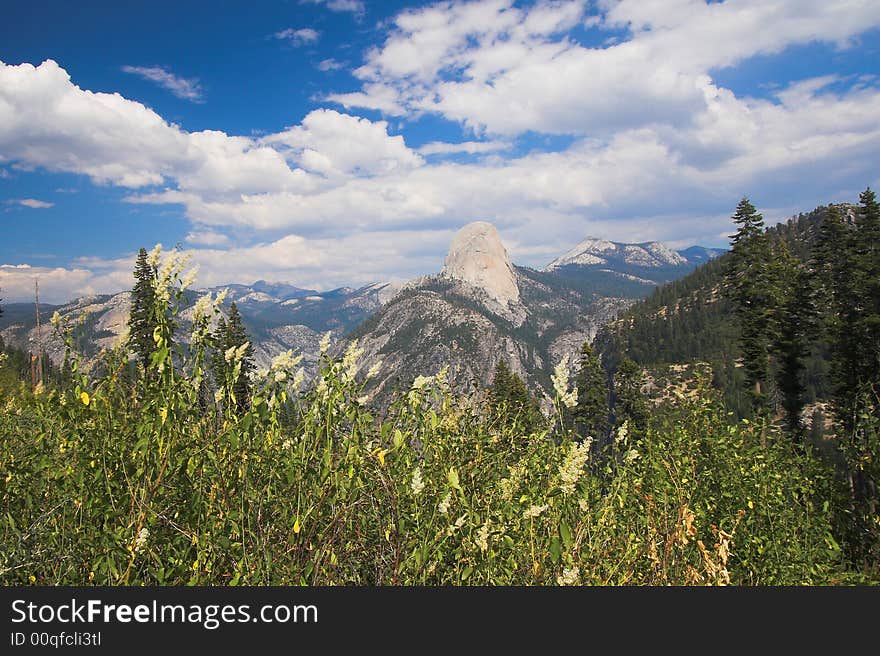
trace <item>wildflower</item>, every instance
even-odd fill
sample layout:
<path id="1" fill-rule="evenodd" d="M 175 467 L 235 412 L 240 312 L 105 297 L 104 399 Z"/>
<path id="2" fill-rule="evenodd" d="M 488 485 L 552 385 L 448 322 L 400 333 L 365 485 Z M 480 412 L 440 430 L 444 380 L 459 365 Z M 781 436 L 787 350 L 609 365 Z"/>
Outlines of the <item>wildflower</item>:
<path id="1" fill-rule="evenodd" d="M 358 370 L 359 366 L 357 360 L 363 354 L 364 350 L 363 348 L 358 348 L 356 339 L 349 344 L 342 362 L 342 367 L 344 371 L 345 381 L 353 380 Z"/>
<path id="2" fill-rule="evenodd" d="M 218 293 L 214 300 L 214 308 L 216 309 L 220 307 L 228 296 L 229 290 L 228 288 L 224 288 L 221 292 Z"/>
<path id="3" fill-rule="evenodd" d="M 181 283 L 181 291 L 185 290 L 191 286 L 194 283 L 200 268 L 199 266 L 195 266 L 185 275 Z"/>
<path id="4" fill-rule="evenodd" d="M 154 269 L 158 267 L 159 259 L 162 251 L 162 247 L 161 243 L 157 243 L 151 251 L 148 256 L 147 260 L 149 265 Z"/>
<path id="5" fill-rule="evenodd" d="M 251 345 L 249 341 L 246 341 L 238 347 L 235 351 L 235 362 L 241 361 L 244 357 L 247 351 Z"/>
<path id="6" fill-rule="evenodd" d="M 568 389 L 570 373 L 569 368 L 569 358 L 567 355 L 557 364 L 551 377 L 557 396 L 566 407 L 571 408 L 577 404 L 577 389 L 575 386 L 570 392 Z"/>
<path id="7" fill-rule="evenodd" d="M 578 506 L 582 513 L 583 512 L 587 512 L 589 509 L 589 504 L 588 500 L 584 498 L 580 498 L 579 500 L 578 498 Z"/>
<path id="8" fill-rule="evenodd" d="M 547 505 L 531 505 L 523 514 L 523 519 L 531 519 L 536 518 L 546 511 L 550 507 Z"/>
<path id="9" fill-rule="evenodd" d="M 50 321 L 52 326 L 57 329 L 60 325 L 61 319 L 59 312 L 56 310 L 53 314 Z"/>
<path id="10" fill-rule="evenodd" d="M 383 364 L 383 360 L 379 360 L 372 365 L 366 374 L 366 378 L 370 379 L 376 376 L 379 372 Z"/>
<path id="11" fill-rule="evenodd" d="M 149 530 L 144 526 L 139 532 L 135 540 L 133 549 L 135 553 L 141 552 L 145 547 L 150 536 Z"/>
<path id="12" fill-rule="evenodd" d="M 326 353 L 329 348 L 332 334 L 332 331 L 328 331 L 323 337 L 319 345 L 320 353 L 322 356 Z"/>
<path id="13" fill-rule="evenodd" d="M 577 585 L 579 578 L 579 567 L 575 566 L 571 568 L 563 568 L 562 574 L 557 577 L 557 583 L 561 586 L 566 586 Z"/>
<path id="14" fill-rule="evenodd" d="M 410 392 L 408 393 L 408 397 L 411 404 L 415 405 L 419 403 L 420 397 L 420 392 L 429 384 L 433 381 L 433 376 L 425 376 L 419 375 L 414 380 Z"/>
<path id="15" fill-rule="evenodd" d="M 459 529 L 465 524 L 466 518 L 466 514 L 461 515 L 458 519 L 456 519 L 454 526 L 458 529 Z"/>
<path id="16" fill-rule="evenodd" d="M 369 395 L 362 395 L 357 398 L 357 403 L 362 406 L 367 404 L 369 401 Z"/>
<path id="17" fill-rule="evenodd" d="M 298 389 L 302 383 L 304 376 L 304 372 L 303 368 L 298 368 L 294 375 L 293 381 L 293 385 L 294 389 Z"/>
<path id="18" fill-rule="evenodd" d="M 628 422 L 624 420 L 624 422 L 618 429 L 617 434 L 615 440 L 615 444 L 618 445 L 625 444 L 627 440 L 628 432 Z"/>
<path id="19" fill-rule="evenodd" d="M 514 494 L 519 488 L 526 473 L 526 467 L 522 464 L 518 464 L 513 466 L 508 466 L 510 476 L 500 481 L 500 485 L 503 499 L 508 500 L 512 500 Z"/>
<path id="20" fill-rule="evenodd" d="M 624 461 L 626 465 L 632 464 L 635 460 L 639 458 L 640 456 L 639 452 L 633 448 L 626 452 L 624 456 Z"/>
<path id="21" fill-rule="evenodd" d="M 275 382 L 284 382 L 287 378 L 287 374 L 286 372 L 282 370 L 283 371 L 276 371 L 273 375 L 273 377 Z"/>
<path id="22" fill-rule="evenodd" d="M 448 492 L 438 505 L 438 512 L 442 514 L 447 514 L 450 508 L 451 502 L 451 492 Z"/>
<path id="23" fill-rule="evenodd" d="M 232 346 L 226 350 L 224 355 L 224 359 L 227 363 L 231 363 L 235 357 L 237 348 L 238 347 Z"/>
<path id="24" fill-rule="evenodd" d="M 418 375 L 414 380 L 411 389 L 414 390 L 420 390 L 427 386 L 433 380 L 433 376 L 426 376 Z"/>
<path id="25" fill-rule="evenodd" d="M 412 493 L 417 496 L 422 492 L 425 486 L 420 469 L 417 467 L 414 471 L 412 476 L 411 487 Z"/>
<path id="26" fill-rule="evenodd" d="M 193 308 L 193 323 L 196 324 L 200 322 L 200 320 L 207 316 L 208 310 L 212 303 L 212 295 L 209 293 L 198 299 Z"/>
<path id="27" fill-rule="evenodd" d="M 477 536 L 476 541 L 475 541 L 481 552 L 486 552 L 488 549 L 489 527 L 489 520 L 487 520 L 480 529 Z"/>
<path id="28" fill-rule="evenodd" d="M 85 406 L 88 406 L 90 402 L 90 397 L 88 393 L 84 391 L 80 393 L 80 398 L 82 402 Z"/>
<path id="29" fill-rule="evenodd" d="M 281 443 L 282 449 L 287 450 L 291 449 L 293 445 L 293 441 L 289 438 L 287 438 Z"/>
<path id="30" fill-rule="evenodd" d="M 292 349 L 281 353 L 272 360 L 271 369 L 276 371 L 282 369 L 291 369 L 297 365 L 301 361 L 303 357 L 302 355 L 294 356 L 294 352 Z"/>
<path id="31" fill-rule="evenodd" d="M 564 494 L 571 494 L 575 492 L 575 487 L 583 472 L 586 463 L 589 458 L 591 444 L 592 440 L 586 439 L 578 444 L 571 444 L 568 452 L 559 468 L 559 473 L 561 481 L 561 488 Z"/>

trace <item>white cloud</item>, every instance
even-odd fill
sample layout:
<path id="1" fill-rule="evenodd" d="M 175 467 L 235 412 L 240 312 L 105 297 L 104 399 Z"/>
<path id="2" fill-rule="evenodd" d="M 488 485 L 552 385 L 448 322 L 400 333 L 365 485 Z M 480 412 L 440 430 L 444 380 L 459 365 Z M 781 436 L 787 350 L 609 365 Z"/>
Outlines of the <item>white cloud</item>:
<path id="1" fill-rule="evenodd" d="M 365 6 L 363 0 L 301 0 L 301 4 L 309 4 L 322 5 L 331 11 L 336 12 L 346 12 L 361 16 L 365 11 Z"/>
<path id="2" fill-rule="evenodd" d="M 316 67 L 320 70 L 324 72 L 340 70 L 344 68 L 345 64 L 332 58 L 328 58 L 323 60 L 318 63 Z"/>
<path id="3" fill-rule="evenodd" d="M 416 150 L 422 155 L 451 154 L 460 153 L 475 154 L 502 151 L 511 148 L 511 143 L 502 141 L 491 141 L 477 142 L 473 141 L 454 143 L 434 141 L 423 145 Z"/>
<path id="4" fill-rule="evenodd" d="M 131 269 L 114 271 L 99 271 L 82 267 L 67 268 L 59 267 L 40 267 L 25 265 L 14 265 L 0 264 L 0 288 L 5 302 L 21 302 L 32 301 L 34 297 L 34 281 L 39 280 L 41 302 L 52 303 L 62 303 L 83 295 L 102 293 L 113 293 L 131 286 Z"/>
<path id="5" fill-rule="evenodd" d="M 133 74 L 155 83 L 169 91 L 176 97 L 194 102 L 202 102 L 204 96 L 199 81 L 195 78 L 187 79 L 175 75 L 163 67 L 142 67 L 125 65 L 121 68 L 123 72 Z"/>
<path id="6" fill-rule="evenodd" d="M 14 204 L 33 209 L 44 209 L 53 207 L 55 204 L 51 202 L 30 198 L 26 198 L 24 199 L 12 199 L 5 201 L 8 204 Z"/>
<path id="7" fill-rule="evenodd" d="M 529 131 L 602 137 L 619 130 L 647 126 L 658 122 L 681 126 L 706 108 L 706 96 L 717 92 L 709 73 L 716 68 L 731 66 L 757 54 L 775 54 L 792 45 L 821 40 L 845 47 L 856 35 L 880 24 L 880 5 L 870 0 L 738 0 L 708 4 L 702 0 L 606 0 L 600 3 L 605 11 L 597 23 L 602 29 L 628 27 L 630 37 L 603 49 L 580 46 L 565 31 L 583 17 L 584 2 L 539 3 L 530 9 L 518 9 L 508 0 L 485 2 L 441 3 L 399 14 L 383 46 L 367 52 L 365 64 L 355 71 L 363 82 L 362 91 L 327 96 L 347 107 L 365 107 L 400 116 L 412 112 L 434 112 L 477 131 L 509 136 Z"/>
<path id="8" fill-rule="evenodd" d="M 377 175 L 420 166 L 423 162 L 419 156 L 407 147 L 402 136 L 389 136 L 386 121 L 375 122 L 326 109 L 311 111 L 299 125 L 291 127 L 282 132 L 264 137 L 262 143 L 282 150 L 292 160 L 304 169 L 329 176 L 352 175 Z"/>
<path id="9" fill-rule="evenodd" d="M 317 42 L 320 36 L 319 32 L 311 28 L 301 28 L 299 29 L 287 28 L 274 34 L 274 37 L 279 40 L 283 40 L 289 42 L 292 46 L 297 47 Z"/>
<path id="10" fill-rule="evenodd" d="M 228 245 L 231 241 L 227 235 L 215 231 L 202 229 L 192 231 L 187 234 L 185 238 L 186 242 L 194 245 L 201 246 L 215 247 Z"/>

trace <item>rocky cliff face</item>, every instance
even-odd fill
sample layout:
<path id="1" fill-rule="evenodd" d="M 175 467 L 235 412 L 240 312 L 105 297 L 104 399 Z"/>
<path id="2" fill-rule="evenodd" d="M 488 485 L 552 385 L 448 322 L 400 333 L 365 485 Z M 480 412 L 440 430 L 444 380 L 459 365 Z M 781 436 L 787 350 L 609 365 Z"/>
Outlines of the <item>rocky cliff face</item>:
<path id="1" fill-rule="evenodd" d="M 494 226 L 480 221 L 464 227 L 454 238 L 441 273 L 413 281 L 354 332 L 364 352 L 364 369 L 381 361 L 384 367 L 370 390 L 375 397 L 384 397 L 396 389 L 406 389 L 417 375 L 432 375 L 448 365 L 448 381 L 458 390 L 490 385 L 498 360 L 503 360 L 533 389 L 548 398 L 552 389 L 549 374 L 561 358 L 576 355 L 584 341 L 591 340 L 602 325 L 631 303 L 630 299 L 601 297 L 572 285 L 554 274 L 513 266 Z"/>
<path id="2" fill-rule="evenodd" d="M 453 239 L 440 275 L 461 282 L 471 287 L 475 297 L 479 297 L 489 310 L 503 316 L 515 317 L 521 322 L 522 318 L 519 289 L 515 272 L 497 229 L 492 224 L 485 222 L 473 222 L 460 230 Z"/>

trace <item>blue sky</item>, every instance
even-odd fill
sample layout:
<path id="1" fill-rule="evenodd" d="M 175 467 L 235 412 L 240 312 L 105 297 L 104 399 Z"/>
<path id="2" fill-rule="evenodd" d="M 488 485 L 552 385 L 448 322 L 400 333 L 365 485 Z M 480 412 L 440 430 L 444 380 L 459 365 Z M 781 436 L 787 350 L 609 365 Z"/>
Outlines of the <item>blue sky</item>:
<path id="1" fill-rule="evenodd" d="M 35 276 L 50 301 L 129 288 L 134 252 L 157 243 L 190 251 L 204 286 L 269 278 L 322 289 L 436 272 L 455 231 L 473 219 L 495 222 L 515 262 L 540 267 L 588 235 L 624 241 L 664 240 L 674 245 L 724 245 L 737 200 L 747 194 L 771 223 L 823 203 L 855 200 L 860 189 L 877 185 L 880 144 L 880 4 L 872 0 L 635 0 L 415 3 L 344 0 L 221 3 L 209 13 L 201 3 L 18 3 L 5 8 L 0 33 L 0 251 L 0 294 L 7 301 L 28 299 Z"/>

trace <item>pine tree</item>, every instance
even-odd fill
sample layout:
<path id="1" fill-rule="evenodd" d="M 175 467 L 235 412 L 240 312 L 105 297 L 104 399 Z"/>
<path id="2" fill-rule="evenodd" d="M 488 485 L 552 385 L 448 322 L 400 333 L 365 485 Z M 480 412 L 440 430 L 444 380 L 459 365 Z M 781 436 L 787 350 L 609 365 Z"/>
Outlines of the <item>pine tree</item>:
<path id="1" fill-rule="evenodd" d="M 769 373 L 769 338 L 767 325 L 772 306 L 772 291 L 769 279 L 770 247 L 768 238 L 764 231 L 763 218 L 747 199 L 743 198 L 738 205 L 732 219 L 740 227 L 732 237 L 732 246 L 726 278 L 727 289 L 740 322 L 743 363 L 752 397 L 754 411 L 764 415 L 768 409 L 767 392 Z"/>
<path id="2" fill-rule="evenodd" d="M 511 371 L 503 358 L 498 360 L 495 369 L 493 380 L 490 391 L 490 401 L 493 408 L 496 412 L 501 410 L 505 402 L 509 399 L 510 391 L 510 383 Z"/>
<path id="3" fill-rule="evenodd" d="M 539 406 L 521 378 L 511 370 L 503 359 L 499 359 L 496 365 L 495 373 L 489 395 L 492 413 L 510 425 L 516 424 L 526 431 L 534 430 L 537 426 L 541 416 Z"/>
<path id="4" fill-rule="evenodd" d="M 859 332 L 864 339 L 859 376 L 861 384 L 880 383 L 880 206 L 873 191 L 869 188 L 861 194 L 856 239 L 859 275 L 856 279 L 860 294 L 863 313 Z"/>
<path id="5" fill-rule="evenodd" d="M 796 258 L 791 255 L 785 241 L 779 240 L 770 268 L 770 280 L 773 290 L 772 322 L 766 327 L 772 336 L 772 352 L 776 361 L 775 374 L 776 386 L 782 396 L 782 404 L 789 429 L 797 442 L 801 442 L 802 434 L 800 418 L 804 405 L 805 386 L 803 381 L 804 363 L 814 331 L 814 303 L 809 277 Z"/>
<path id="6" fill-rule="evenodd" d="M 597 444 L 603 443 L 607 435 L 609 428 L 608 415 L 609 417 L 608 387 L 604 370 L 598 357 L 594 354 L 589 342 L 584 342 L 580 352 L 579 366 L 575 381 L 578 392 L 578 401 L 573 413 L 573 419 L 575 423 L 575 430 L 580 436 L 593 438 Z"/>
<path id="7" fill-rule="evenodd" d="M 253 360 L 254 351 L 236 303 L 232 302 L 226 320 L 221 317 L 215 336 L 215 352 L 212 361 L 212 369 L 218 385 L 222 385 L 234 377 L 231 388 L 236 407 L 241 410 L 249 407 L 251 390 L 250 374 L 254 371 L 255 367 Z M 232 349 L 238 350 L 244 347 L 240 360 L 237 377 L 235 359 L 227 360 L 227 354 Z"/>
<path id="8" fill-rule="evenodd" d="M 155 316 L 156 308 L 156 296 L 153 282 L 157 274 L 155 267 L 149 263 L 147 253 L 144 248 L 140 248 L 137 258 L 134 271 L 135 284 L 131 292 L 131 307 L 129 321 L 129 327 L 130 331 L 129 342 L 137 357 L 144 367 L 145 372 L 148 370 L 149 359 L 155 348 L 154 331 L 158 323 Z"/>
<path id="9" fill-rule="evenodd" d="M 644 374 L 641 368 L 631 359 L 624 357 L 614 377 L 614 411 L 615 423 L 619 426 L 626 422 L 630 435 L 637 438 L 643 434 L 647 426 L 649 414 L 648 402 L 642 391 L 644 384 Z"/>

